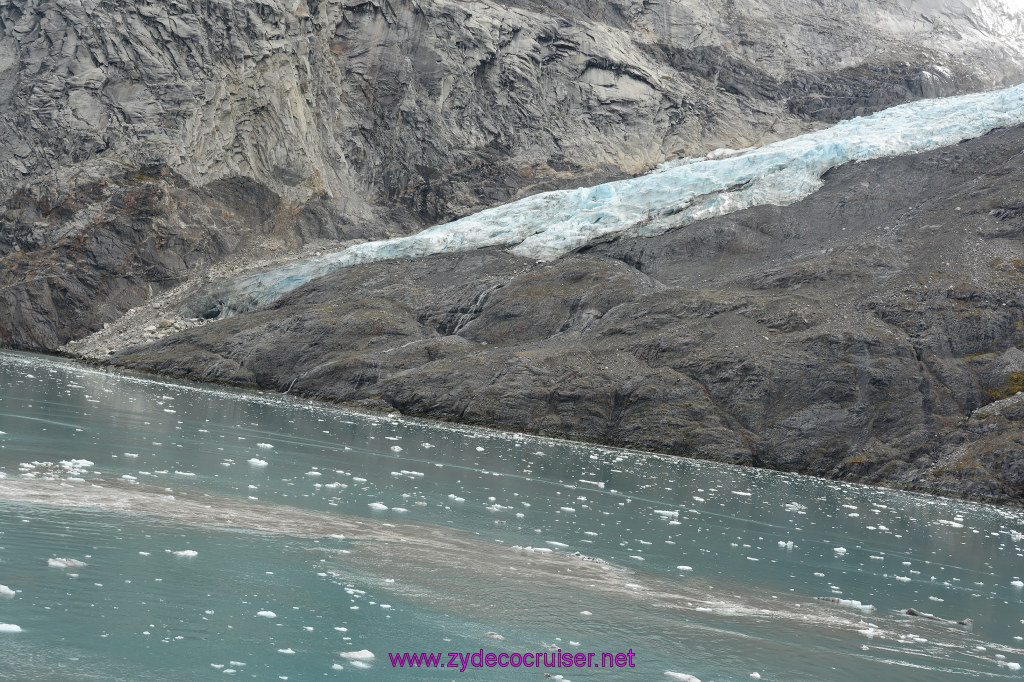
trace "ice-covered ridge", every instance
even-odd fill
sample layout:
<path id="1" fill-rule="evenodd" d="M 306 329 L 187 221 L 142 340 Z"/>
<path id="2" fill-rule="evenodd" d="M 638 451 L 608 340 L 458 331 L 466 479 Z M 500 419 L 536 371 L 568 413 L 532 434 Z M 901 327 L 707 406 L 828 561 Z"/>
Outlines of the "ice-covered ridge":
<path id="1" fill-rule="evenodd" d="M 788 205 L 819 189 L 824 172 L 846 163 L 923 152 L 977 137 L 994 129 L 1024 123 L 1024 84 L 1002 90 L 906 103 L 868 116 L 844 121 L 829 128 L 741 152 L 719 151 L 705 159 L 665 164 L 647 175 L 585 188 L 547 192 L 493 208 L 404 237 L 363 243 L 340 251 L 237 280 L 222 302 L 222 315 L 267 304 L 311 280 L 347 266 L 397 258 L 411 258 L 497 246 L 510 247 L 517 255 L 539 260 L 554 259 L 599 238 L 614 234 L 652 236 L 700 220 L 763 204 Z"/>

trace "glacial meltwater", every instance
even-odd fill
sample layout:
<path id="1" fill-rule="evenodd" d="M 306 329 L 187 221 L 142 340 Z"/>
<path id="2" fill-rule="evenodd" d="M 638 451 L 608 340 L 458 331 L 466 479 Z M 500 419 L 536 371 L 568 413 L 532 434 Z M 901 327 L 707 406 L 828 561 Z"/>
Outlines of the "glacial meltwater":
<path id="1" fill-rule="evenodd" d="M 0 679 L 27 680 L 379 679 L 562 680 L 872 680 L 1021 679 L 1024 660 L 1024 512 L 771 472 L 344 410 L 293 398 L 162 382 L 27 354 L 0 353 Z M 443 668 L 393 667 L 392 655 L 440 652 Z M 634 667 L 599 668 L 603 653 L 630 653 Z M 525 665 L 570 660 L 558 652 L 599 667 Z M 908 608 L 939 619 L 907 615 Z"/>

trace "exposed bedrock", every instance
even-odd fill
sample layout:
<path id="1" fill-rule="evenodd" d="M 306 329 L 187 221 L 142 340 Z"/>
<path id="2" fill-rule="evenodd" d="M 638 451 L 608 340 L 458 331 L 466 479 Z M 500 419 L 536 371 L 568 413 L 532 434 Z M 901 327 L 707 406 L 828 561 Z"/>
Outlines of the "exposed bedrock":
<path id="1" fill-rule="evenodd" d="M 1024 126 L 927 153 L 842 166 L 827 173 L 822 190 L 788 207 L 764 206 L 696 223 L 648 239 L 609 239 L 552 262 L 537 263 L 498 249 L 355 266 L 313 281 L 267 308 L 205 325 L 113 356 L 118 364 L 204 380 L 218 380 L 399 409 L 403 412 L 587 438 L 674 453 L 1004 501 L 1024 501 L 1024 289 Z"/>
<path id="2" fill-rule="evenodd" d="M 525 3 L 272 0 L 246 1 L 0 0 L 0 343 L 50 350 L 118 319 L 125 311 L 231 257 L 256 258 L 320 241 L 345 242 L 403 234 L 534 192 L 628 176 L 670 158 L 759 144 L 904 101 L 1018 83 L 1024 76 L 1024 13 L 1003 0 L 875 3 L 805 0 L 768 4 L 749 1 L 584 2 L 564 0 Z"/>

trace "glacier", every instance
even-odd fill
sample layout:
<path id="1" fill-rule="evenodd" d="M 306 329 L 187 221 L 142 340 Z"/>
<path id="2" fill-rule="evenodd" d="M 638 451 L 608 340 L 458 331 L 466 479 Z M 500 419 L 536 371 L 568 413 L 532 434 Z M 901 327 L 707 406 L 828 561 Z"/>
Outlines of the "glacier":
<path id="1" fill-rule="evenodd" d="M 708 218 L 764 204 L 787 205 L 806 197 L 822 186 L 822 177 L 828 170 L 847 163 L 923 152 L 978 137 L 996 128 L 1024 124 L 1024 84 L 1000 90 L 912 102 L 839 123 L 831 127 L 748 150 L 717 150 L 704 158 L 669 162 L 644 175 L 591 187 L 542 193 L 490 209 L 404 237 L 360 243 L 339 251 L 240 278 L 204 299 L 208 307 L 212 299 L 220 317 L 264 306 L 311 280 L 348 266 L 398 258 L 411 259 L 435 254 L 468 251 L 488 247 L 508 247 L 516 255 L 541 261 L 558 258 L 595 240 L 613 235 L 652 236 Z"/>

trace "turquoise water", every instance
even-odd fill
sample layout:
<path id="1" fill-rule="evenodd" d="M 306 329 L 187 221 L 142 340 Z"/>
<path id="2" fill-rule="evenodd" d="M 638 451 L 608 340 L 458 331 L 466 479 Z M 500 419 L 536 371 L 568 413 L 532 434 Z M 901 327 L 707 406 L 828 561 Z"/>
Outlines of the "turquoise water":
<path id="1" fill-rule="evenodd" d="M 1014 510 L 641 453 L 345 411 L 292 399 L 154 381 L 27 354 L 0 352 L 0 586 L 0 679 L 31 680 L 367 679 L 543 679 L 544 672 L 570 680 L 752 680 L 869 680 L 1021 679 L 1024 660 L 1024 513 Z M 493 668 L 393 670 L 388 652 L 451 652 L 477 652 L 634 652 L 635 669 Z M 909 607 L 952 621 L 972 618 L 973 627 L 906 616 Z"/>

